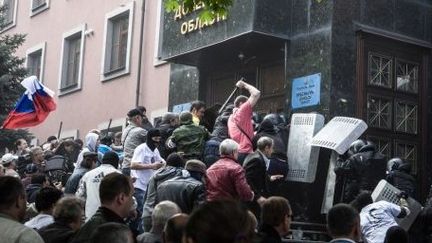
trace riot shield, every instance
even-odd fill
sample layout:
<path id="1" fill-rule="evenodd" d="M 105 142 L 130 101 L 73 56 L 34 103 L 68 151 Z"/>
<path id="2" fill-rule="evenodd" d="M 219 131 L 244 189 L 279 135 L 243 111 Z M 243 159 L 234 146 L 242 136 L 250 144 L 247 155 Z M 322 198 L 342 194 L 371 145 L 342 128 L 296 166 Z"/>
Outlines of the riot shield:
<path id="1" fill-rule="evenodd" d="M 401 191 L 389 183 L 385 180 L 381 180 L 376 187 L 373 192 L 371 196 L 373 201 L 375 202 L 383 200 L 399 205 L 400 195 Z M 415 220 L 419 213 L 421 212 L 422 208 L 421 204 L 414 199 L 409 196 L 407 200 L 409 211 L 410 209 L 410 214 L 402 219 L 396 218 L 398 225 L 408 231 L 412 224 Z"/>
<path id="2" fill-rule="evenodd" d="M 334 117 L 329 123 L 314 136 L 311 143 L 313 146 L 322 147 L 328 148 L 334 150 L 339 154 L 344 154 L 349 148 L 352 143 L 361 136 L 361 135 L 368 127 L 366 123 L 360 119 L 353 118 L 349 117 Z"/>
<path id="3" fill-rule="evenodd" d="M 324 116 L 317 114 L 308 114 L 298 113 L 292 115 L 289 138 L 288 149 L 288 158 L 289 170 L 286 179 L 292 181 L 311 183 L 315 180 L 316 171 L 318 162 L 319 151 L 319 147 L 312 147 L 310 144 L 314 135 L 324 126 Z"/>

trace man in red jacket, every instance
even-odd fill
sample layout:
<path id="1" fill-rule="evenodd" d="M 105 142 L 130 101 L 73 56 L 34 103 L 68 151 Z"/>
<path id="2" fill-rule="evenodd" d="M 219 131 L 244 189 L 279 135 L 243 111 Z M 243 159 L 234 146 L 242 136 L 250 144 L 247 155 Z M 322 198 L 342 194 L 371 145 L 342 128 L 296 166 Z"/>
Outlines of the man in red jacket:
<path id="1" fill-rule="evenodd" d="M 222 199 L 231 199 L 245 201 L 252 201 L 254 194 L 246 180 L 245 172 L 242 166 L 237 162 L 239 145 L 233 139 L 225 139 L 220 145 L 220 159 L 207 170 L 207 200 L 212 201 Z"/>

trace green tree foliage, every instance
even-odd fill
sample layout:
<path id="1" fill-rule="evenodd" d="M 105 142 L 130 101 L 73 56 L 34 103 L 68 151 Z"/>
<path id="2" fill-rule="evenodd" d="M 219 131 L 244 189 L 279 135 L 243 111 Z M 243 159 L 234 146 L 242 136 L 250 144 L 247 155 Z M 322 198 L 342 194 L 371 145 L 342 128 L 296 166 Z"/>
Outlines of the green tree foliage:
<path id="1" fill-rule="evenodd" d="M 191 12 L 196 4 L 203 3 L 204 7 L 200 14 L 201 19 L 209 21 L 215 18 L 217 15 L 222 16 L 226 16 L 228 13 L 228 8 L 233 4 L 233 0 L 164 0 L 165 8 L 166 11 L 169 12 L 175 11 L 182 5 L 186 11 Z"/>
<path id="2" fill-rule="evenodd" d="M 25 34 L 14 34 L 10 35 L 1 33 L 0 38 L 0 127 L 3 122 L 9 113 L 14 107 L 16 103 L 24 91 L 24 89 L 19 82 L 26 76 L 27 72 L 23 65 L 25 59 L 15 56 L 16 50 L 22 45 L 25 40 Z M 24 138 L 28 140 L 31 138 L 31 134 L 25 130 L 12 130 L 0 129 L 0 153 L 2 153 L 6 147 L 13 150 L 13 143 L 19 138 Z M 0 29 L 6 28 L 1 14 L 5 12 L 5 8 L 0 8 Z"/>

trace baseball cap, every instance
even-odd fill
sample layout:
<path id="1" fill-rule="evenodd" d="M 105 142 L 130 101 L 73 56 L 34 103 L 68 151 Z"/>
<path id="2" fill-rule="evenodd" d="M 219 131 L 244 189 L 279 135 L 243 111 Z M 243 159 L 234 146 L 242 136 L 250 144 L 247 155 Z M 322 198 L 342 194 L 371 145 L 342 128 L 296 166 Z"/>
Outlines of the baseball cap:
<path id="1" fill-rule="evenodd" d="M 98 153 L 94 152 L 84 152 L 83 157 L 97 157 L 98 155 Z"/>
<path id="2" fill-rule="evenodd" d="M 18 158 L 18 156 L 16 156 L 10 153 L 7 153 L 3 155 L 1 160 L 2 164 L 8 164 L 12 162 L 13 160 L 17 160 Z"/>
<path id="3" fill-rule="evenodd" d="M 193 159 L 186 162 L 185 169 L 189 171 L 193 171 L 198 172 L 205 174 L 206 172 L 206 165 L 202 162 L 198 160 Z"/>

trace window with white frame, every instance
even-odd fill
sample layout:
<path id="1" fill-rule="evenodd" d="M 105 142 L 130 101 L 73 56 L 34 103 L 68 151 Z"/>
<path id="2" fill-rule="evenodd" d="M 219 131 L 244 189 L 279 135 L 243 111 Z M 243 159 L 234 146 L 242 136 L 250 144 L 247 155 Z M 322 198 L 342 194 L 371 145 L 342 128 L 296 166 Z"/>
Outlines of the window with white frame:
<path id="1" fill-rule="evenodd" d="M 30 16 L 36 15 L 37 14 L 49 8 L 49 0 L 31 0 Z"/>
<path id="2" fill-rule="evenodd" d="M 27 50 L 26 55 L 27 56 L 26 61 L 26 65 L 28 72 L 30 76 L 34 75 L 35 76 L 39 79 L 39 81 L 43 82 L 44 64 L 45 47 L 45 43 L 42 43 Z"/>
<path id="3" fill-rule="evenodd" d="M 105 36 L 103 56 L 102 73 L 103 75 L 102 80 L 110 79 L 124 74 L 129 73 L 129 65 L 132 31 L 133 9 L 133 2 L 132 2 L 105 15 Z"/>
<path id="4" fill-rule="evenodd" d="M 36 10 L 43 7 L 47 5 L 47 1 L 45 0 L 32 0 L 32 11 Z"/>
<path id="5" fill-rule="evenodd" d="M 163 7 L 162 9 L 162 0 L 158 0 L 157 8 L 156 21 L 155 31 L 155 35 L 154 56 L 153 65 L 156 66 L 167 63 L 166 61 L 162 61 L 159 55 L 160 48 L 161 32 L 160 30 L 161 26 L 162 19 L 161 18 L 161 12 L 164 11 L 165 11 Z"/>
<path id="6" fill-rule="evenodd" d="M 2 30 L 5 30 L 12 26 L 14 26 L 15 23 L 16 7 L 17 0 L 0 0 L 1 5 L 3 9 L 1 16 L 3 20 L 2 26 Z"/>
<path id="7" fill-rule="evenodd" d="M 63 35 L 62 56 L 61 60 L 60 73 L 60 83 L 59 87 L 61 94 L 77 90 L 81 88 L 82 73 L 82 69 L 84 45 L 84 39 L 85 24 L 75 29 L 64 34 Z"/>

